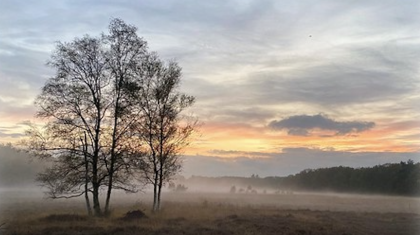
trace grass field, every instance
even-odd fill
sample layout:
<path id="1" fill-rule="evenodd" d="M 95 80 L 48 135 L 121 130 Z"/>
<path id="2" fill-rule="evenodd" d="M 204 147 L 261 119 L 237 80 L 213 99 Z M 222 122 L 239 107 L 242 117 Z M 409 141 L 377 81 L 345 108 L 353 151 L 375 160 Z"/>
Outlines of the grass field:
<path id="1" fill-rule="evenodd" d="M 159 213 L 154 214 L 150 212 L 150 203 L 151 195 L 147 194 L 133 195 L 119 195 L 113 202 L 113 212 L 111 218 L 90 218 L 85 216 L 83 200 L 79 199 L 65 200 L 42 200 L 42 194 L 7 192 L 1 194 L 1 218 L 6 224 L 1 234 L 125 234 L 238 234 L 242 235 L 255 234 L 406 234 L 419 234 L 420 220 L 420 199 L 403 197 L 367 196 L 335 194 L 300 194 L 286 195 L 264 194 L 253 195 L 249 194 L 196 193 L 168 193 L 164 195 L 163 210 Z M 134 210 L 141 210 L 145 212 L 148 218 L 130 220 L 122 219 L 125 213 Z"/>

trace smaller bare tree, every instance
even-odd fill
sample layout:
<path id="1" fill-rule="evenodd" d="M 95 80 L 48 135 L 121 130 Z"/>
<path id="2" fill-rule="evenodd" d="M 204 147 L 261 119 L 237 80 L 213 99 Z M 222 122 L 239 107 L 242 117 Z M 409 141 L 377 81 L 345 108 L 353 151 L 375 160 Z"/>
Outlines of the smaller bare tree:
<path id="1" fill-rule="evenodd" d="M 144 148 L 145 156 L 140 162 L 140 167 L 146 178 L 153 186 L 154 197 L 153 204 L 153 211 L 158 211 L 160 207 L 162 187 L 169 181 L 180 171 L 182 164 L 180 156 L 181 151 L 189 144 L 190 138 L 198 122 L 181 115 L 184 110 L 193 105 L 194 101 L 194 97 L 184 94 L 179 91 L 179 87 L 181 79 L 181 68 L 174 62 L 166 64 L 159 60 L 156 54 L 151 54 L 147 60 L 142 65 L 141 74 L 139 74 L 138 86 L 140 91 L 137 95 L 136 99 L 141 113 L 141 118 L 135 127 L 141 140 L 147 148 Z"/>

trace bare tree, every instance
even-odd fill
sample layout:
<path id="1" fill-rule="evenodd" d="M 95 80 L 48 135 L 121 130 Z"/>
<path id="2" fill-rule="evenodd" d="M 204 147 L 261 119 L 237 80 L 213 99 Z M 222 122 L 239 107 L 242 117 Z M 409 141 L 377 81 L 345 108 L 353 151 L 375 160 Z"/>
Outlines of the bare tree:
<path id="1" fill-rule="evenodd" d="M 109 35 L 102 36 L 104 42 L 108 49 L 106 53 L 106 59 L 112 83 L 112 114 L 110 126 L 111 126 L 111 140 L 107 163 L 107 169 L 109 173 L 107 194 L 106 199 L 105 212 L 108 213 L 111 194 L 113 187 L 128 189 L 123 186 L 126 182 L 119 182 L 114 178 L 117 172 L 124 170 L 128 173 L 130 170 L 126 163 L 131 161 L 123 158 L 131 155 L 129 154 L 133 152 L 133 148 L 130 148 L 127 144 L 132 137 L 129 133 L 130 126 L 134 124 L 139 115 L 133 107 L 132 97 L 131 92 L 135 92 L 133 88 L 135 84 L 136 75 L 136 70 L 140 68 L 141 61 L 147 56 L 146 42 L 136 34 L 137 28 L 134 26 L 125 24 L 121 19 L 115 19 L 110 23 L 109 30 Z"/>
<path id="2" fill-rule="evenodd" d="M 140 156 L 137 146 L 131 145 L 130 126 L 134 124 L 139 116 L 132 107 L 133 103 L 127 99 L 129 93 L 133 92 L 130 85 L 134 83 L 134 70 L 140 68 L 139 64 L 147 52 L 145 42 L 137 36 L 135 27 L 127 25 L 119 19 L 111 21 L 108 35 L 103 35 L 99 38 L 85 36 L 70 43 L 59 43 L 48 64 L 56 70 L 56 75 L 48 80 L 37 99 L 36 104 L 40 109 L 37 116 L 46 119 L 47 123 L 41 131 L 33 129 L 29 130 L 30 141 L 28 141 L 29 151 L 40 157 L 52 157 L 54 164 L 37 178 L 47 187 L 52 198 L 63 198 L 85 195 L 88 213 L 91 213 L 89 197 L 88 193 L 92 193 L 93 211 L 94 215 L 99 216 L 103 214 L 100 204 L 99 193 L 101 187 L 107 187 L 105 206 L 105 214 L 109 213 L 109 205 L 112 188 L 134 191 L 135 186 L 130 181 L 131 174 L 130 161 L 131 156 Z"/>
<path id="3" fill-rule="evenodd" d="M 106 176 L 101 170 L 100 157 L 101 153 L 101 134 L 102 126 L 107 110 L 107 103 L 109 102 L 103 94 L 110 81 L 106 73 L 106 63 L 99 39 L 86 36 L 69 43 L 59 43 L 48 65 L 56 69 L 56 75 L 48 80 L 37 99 L 36 104 L 39 108 L 38 117 L 44 118 L 48 121 L 43 132 L 37 135 L 32 135 L 32 144 L 30 148 L 34 151 L 50 154 L 56 159 L 54 165 L 38 178 L 42 182 L 47 185 L 53 198 L 78 196 L 85 192 L 78 193 L 78 183 L 85 184 L 86 175 L 86 165 L 90 165 L 89 175 L 93 200 L 93 208 L 95 215 L 101 215 L 99 196 L 99 189 Z M 85 141 L 79 141 L 82 137 Z M 83 138 L 86 133 L 87 138 Z M 77 174 L 81 171 L 85 173 Z"/>
<path id="4" fill-rule="evenodd" d="M 143 63 L 143 69 L 137 70 L 141 72 L 139 82 L 139 92 L 136 100 L 139 101 L 138 105 L 141 110 L 141 119 L 137 122 L 136 129 L 145 147 L 144 150 L 147 156 L 141 159 L 140 167 L 146 178 L 153 186 L 154 193 L 153 208 L 153 212 L 160 209 L 161 196 L 162 188 L 181 168 L 182 163 L 179 155 L 183 148 L 187 146 L 197 122 L 186 118 L 180 114 L 194 103 L 194 97 L 184 94 L 179 91 L 179 87 L 181 79 L 181 69 L 174 61 L 166 64 L 159 60 L 156 54 L 151 54 Z"/>

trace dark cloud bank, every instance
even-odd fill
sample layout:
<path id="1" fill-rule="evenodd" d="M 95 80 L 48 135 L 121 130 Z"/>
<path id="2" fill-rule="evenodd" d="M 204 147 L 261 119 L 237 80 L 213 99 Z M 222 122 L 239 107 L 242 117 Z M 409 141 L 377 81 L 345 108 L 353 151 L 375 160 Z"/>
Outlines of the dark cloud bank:
<path id="1" fill-rule="evenodd" d="M 336 135 L 346 135 L 346 134 L 362 132 L 370 129 L 374 127 L 376 123 L 372 122 L 350 121 L 344 122 L 336 121 L 328 117 L 321 114 L 315 115 L 299 115 L 293 116 L 277 121 L 276 120 L 269 123 L 269 127 L 274 130 L 288 130 L 288 135 L 306 136 L 310 135 L 310 130 L 317 129 L 330 131 L 334 131 Z"/>

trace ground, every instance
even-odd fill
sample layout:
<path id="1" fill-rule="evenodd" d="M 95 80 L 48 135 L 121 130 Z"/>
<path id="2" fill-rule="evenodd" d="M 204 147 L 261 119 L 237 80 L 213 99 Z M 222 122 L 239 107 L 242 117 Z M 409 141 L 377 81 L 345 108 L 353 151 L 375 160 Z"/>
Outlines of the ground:
<path id="1" fill-rule="evenodd" d="M 242 235 L 259 234 L 355 234 L 359 235 L 368 234 L 419 234 L 420 220 L 420 198 L 400 197 L 369 196 L 334 194 L 300 194 L 286 195 L 264 194 L 253 195 L 249 194 L 199 193 L 165 193 L 162 212 L 156 213 L 150 213 L 150 194 L 134 195 L 121 195 L 113 201 L 113 209 L 111 218 L 90 218 L 84 215 L 83 199 L 58 201 L 43 200 L 36 196 L 30 197 L 26 194 L 3 193 L 1 203 L 1 219 L 7 223 L 3 230 L 3 234 L 89 234 L 189 234 L 238 234 Z M 124 217 L 128 211 L 145 211 L 146 217 L 130 219 Z"/>

